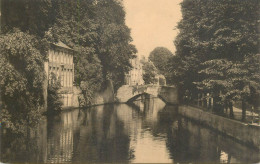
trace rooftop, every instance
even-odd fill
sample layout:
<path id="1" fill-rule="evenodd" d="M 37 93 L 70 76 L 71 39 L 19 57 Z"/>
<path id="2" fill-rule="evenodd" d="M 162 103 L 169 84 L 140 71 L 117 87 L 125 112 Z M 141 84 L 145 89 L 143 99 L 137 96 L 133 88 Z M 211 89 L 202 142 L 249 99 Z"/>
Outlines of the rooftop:
<path id="1" fill-rule="evenodd" d="M 64 42 L 59 41 L 57 42 L 59 43 L 53 43 L 53 45 L 67 49 L 74 50 L 63 43 Z"/>

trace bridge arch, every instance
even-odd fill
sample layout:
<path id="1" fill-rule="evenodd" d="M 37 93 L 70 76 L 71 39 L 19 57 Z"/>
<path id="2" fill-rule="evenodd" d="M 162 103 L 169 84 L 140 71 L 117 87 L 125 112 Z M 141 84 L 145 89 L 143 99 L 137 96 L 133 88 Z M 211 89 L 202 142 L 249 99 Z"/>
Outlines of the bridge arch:
<path id="1" fill-rule="evenodd" d="M 150 85 L 143 85 L 135 86 L 123 85 L 125 86 L 120 87 L 117 92 L 117 98 L 119 102 L 126 103 L 130 102 L 134 100 L 141 95 L 146 94 L 147 94 L 155 96 L 159 98 L 167 104 L 178 104 L 177 88 L 173 86 L 168 86 Z"/>
<path id="2" fill-rule="evenodd" d="M 143 92 L 145 93 L 141 93 L 134 96 L 128 100 L 127 99 L 127 103 L 133 102 L 134 101 L 139 97 L 143 95 L 148 95 L 150 94 Z"/>

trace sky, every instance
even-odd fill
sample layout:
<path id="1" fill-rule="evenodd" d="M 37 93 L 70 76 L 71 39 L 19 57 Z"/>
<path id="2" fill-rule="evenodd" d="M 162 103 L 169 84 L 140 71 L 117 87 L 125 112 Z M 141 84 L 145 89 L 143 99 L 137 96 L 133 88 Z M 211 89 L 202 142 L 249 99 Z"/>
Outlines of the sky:
<path id="1" fill-rule="evenodd" d="M 175 51 L 175 47 L 173 42 L 178 32 L 176 28 L 177 23 L 179 22 L 182 16 L 181 15 L 180 2 L 181 4 L 182 0 L 123 0 L 124 5 L 126 13 L 126 22 L 127 26 L 131 29 L 131 35 L 133 39 L 133 43 L 136 47 L 138 51 L 138 56 L 144 56 L 148 57 L 151 51 L 155 48 L 159 46 L 165 47 L 169 49 L 173 54 Z"/>

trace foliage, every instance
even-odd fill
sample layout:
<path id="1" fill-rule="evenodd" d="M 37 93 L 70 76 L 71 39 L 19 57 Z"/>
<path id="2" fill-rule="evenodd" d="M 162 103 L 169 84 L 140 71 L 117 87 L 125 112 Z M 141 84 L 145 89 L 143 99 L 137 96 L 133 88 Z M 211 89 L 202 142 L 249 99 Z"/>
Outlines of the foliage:
<path id="1" fill-rule="evenodd" d="M 179 22 L 178 27 L 180 31 L 175 41 L 176 49 L 176 55 L 169 60 L 168 67 L 171 73 L 168 77 L 170 77 L 170 83 L 175 84 L 183 90 L 188 90 L 195 95 L 199 92 L 205 92 L 212 93 L 216 96 L 220 96 L 222 99 L 221 103 L 236 101 L 241 101 L 250 103 L 254 102 L 259 92 L 257 84 L 259 80 L 258 74 L 259 70 L 259 62 L 256 62 L 259 57 L 257 54 L 259 50 L 259 34 L 257 31 L 259 19 L 259 1 L 255 0 L 242 1 L 234 0 L 221 0 L 217 1 L 211 0 L 206 1 L 200 0 L 185 0 L 181 3 L 183 19 Z"/>
<path id="2" fill-rule="evenodd" d="M 154 65 L 150 62 L 143 62 L 143 71 L 144 71 L 143 75 L 143 79 L 146 85 L 147 84 L 152 84 L 156 82 L 156 78 L 155 77 L 157 73 L 157 71 Z"/>
<path id="3" fill-rule="evenodd" d="M 257 44 L 259 40 L 257 32 L 257 26 L 259 1 L 255 0 L 244 1 L 232 0 L 227 1 L 223 0 L 217 1 L 211 0 L 207 1 L 197 0 L 199 1 L 189 0 L 184 0 L 181 5 L 182 7 L 183 18 L 178 25 L 180 32 L 176 41 L 177 50 L 176 55 L 186 56 L 192 54 L 201 55 L 207 57 L 206 59 L 221 58 L 227 58 L 231 60 L 243 59 L 246 54 L 257 52 Z"/>
<path id="4" fill-rule="evenodd" d="M 0 64 L 0 78 L 1 96 L 3 109 L 1 113 L 1 118 L 3 122 L 3 126 L 9 128 L 14 131 L 20 132 L 24 132 L 24 125 L 28 125 L 32 126 L 39 121 L 41 108 L 43 107 L 43 82 L 45 78 L 43 63 L 45 59 L 45 55 L 39 51 L 40 47 L 44 44 L 33 36 L 15 29 L 15 30 L 0 37 L 0 53 L 1 57 Z"/>
<path id="5" fill-rule="evenodd" d="M 17 28 L 24 32 L 29 32 L 29 33 L 34 35 L 43 37 L 46 30 L 52 25 L 54 17 L 53 18 L 52 10 L 53 6 L 52 5 L 52 0 L 36 0 L 38 1 L 30 0 L 2 0 L 2 12 L 1 14 L 2 18 L 2 31 L 5 33 L 13 29 L 13 28 Z"/>
<path id="6" fill-rule="evenodd" d="M 103 74 L 106 79 L 113 81 L 115 90 L 121 86 L 124 83 L 125 75 L 131 68 L 131 65 L 129 59 L 135 58 L 134 54 L 137 52 L 134 45 L 130 44 L 132 40 L 130 34 L 130 30 L 125 24 L 125 12 L 122 5 L 119 1 L 111 0 L 99 0 L 97 4 L 97 15 L 96 20 L 99 25 L 98 29 L 99 37 L 98 43 L 96 44 L 97 48 L 97 52 L 101 61 L 103 68 Z"/>
<path id="7" fill-rule="evenodd" d="M 48 86 L 47 90 L 48 94 L 47 98 L 48 110 L 51 111 L 61 111 L 62 105 L 61 98 L 61 96 L 58 92 L 60 88 L 61 90 L 61 84 L 59 79 L 57 79 L 56 75 L 53 73 L 52 73 L 48 76 L 50 76 L 50 84 Z"/>
<path id="8" fill-rule="evenodd" d="M 74 58 L 75 64 L 75 81 L 77 85 L 79 85 L 84 94 L 86 105 L 91 103 L 95 92 L 100 89 L 104 81 L 112 79 L 116 88 L 120 87 L 123 83 L 125 73 L 128 72 L 131 67 L 129 61 L 129 59 L 133 58 L 133 53 L 136 51 L 133 45 L 129 44 L 131 40 L 129 28 L 125 24 L 124 20 L 125 14 L 121 4 L 113 0 L 107 1 L 96 1 L 97 3 L 90 1 L 56 1 L 54 6 L 56 6 L 56 20 L 54 25 L 47 36 L 51 40 L 55 41 L 60 40 L 77 51 Z"/>
<path id="9" fill-rule="evenodd" d="M 223 102 L 238 101 L 242 101 L 242 104 L 248 103 L 254 106 L 256 106 L 258 100 L 256 98 L 259 94 L 259 84 L 260 78 L 257 72 L 259 71 L 259 54 L 247 56 L 243 62 L 236 61 L 230 61 L 226 59 L 217 59 L 204 62 L 205 69 L 202 69 L 199 73 L 203 75 L 204 79 L 200 82 L 196 83 L 199 89 L 208 91 L 217 94 L 221 93 L 222 101 Z M 245 106 L 242 106 L 242 110 L 244 111 Z M 245 112 L 242 117 L 245 117 Z"/>
<path id="10" fill-rule="evenodd" d="M 1 102 L 2 100 L 1 109 L 1 119 L 3 123 L 3 127 L 7 128 L 13 132 L 25 134 L 26 128 L 36 126 L 40 119 L 44 104 L 43 95 L 43 82 L 45 78 L 43 63 L 46 57 L 48 46 L 47 40 L 43 38 L 45 31 L 49 28 L 52 23 L 52 19 L 50 9 L 52 8 L 51 4 L 51 0 L 43 0 L 37 1 L 26 0 L 22 1 L 10 0 L 2 0 L 1 3 L 2 8 L 1 15 L 0 55 L 1 59 L 0 64 L 0 72 Z"/>
<path id="11" fill-rule="evenodd" d="M 174 56 L 173 55 L 167 48 L 163 47 L 157 47 L 150 53 L 149 58 L 149 60 L 152 61 L 156 68 L 158 69 L 159 73 L 164 75 L 164 76 L 168 75 L 168 69 L 167 64 L 170 58 Z"/>
<path id="12" fill-rule="evenodd" d="M 95 9 L 91 1 L 55 1 L 56 10 L 56 18 L 55 23 L 49 31 L 46 36 L 50 40 L 54 42 L 59 40 L 63 42 L 72 48 L 77 52 L 74 53 L 75 83 L 76 85 L 80 86 L 85 99 L 85 105 L 89 105 L 94 96 L 94 92 L 99 90 L 103 81 L 102 70 L 102 66 L 100 61 L 96 53 L 95 45 L 98 39 L 97 26 L 93 19 L 94 15 L 93 10 Z"/>

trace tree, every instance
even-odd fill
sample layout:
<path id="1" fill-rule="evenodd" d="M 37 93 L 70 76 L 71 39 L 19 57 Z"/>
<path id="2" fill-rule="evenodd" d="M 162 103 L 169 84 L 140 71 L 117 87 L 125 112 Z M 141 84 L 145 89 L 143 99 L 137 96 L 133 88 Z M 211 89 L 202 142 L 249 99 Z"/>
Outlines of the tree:
<path id="1" fill-rule="evenodd" d="M 132 40 L 130 33 L 130 29 L 126 26 L 125 21 L 125 12 L 121 3 L 121 2 L 114 0 L 98 0 L 97 7 L 98 8 L 97 13 L 96 21 L 99 24 L 98 29 L 99 39 L 97 45 L 96 43 L 97 49 L 97 53 L 102 64 L 103 68 L 103 74 L 105 79 L 112 80 L 114 85 L 115 90 L 121 86 L 124 82 L 125 74 L 130 71 L 131 67 L 130 60 L 134 58 L 137 51 L 134 45 L 130 44 Z"/>
<path id="2" fill-rule="evenodd" d="M 50 84 L 49 84 L 47 89 L 48 91 L 47 101 L 48 107 L 48 111 L 61 111 L 62 105 L 63 103 L 61 101 L 61 96 L 58 92 L 61 87 L 60 79 L 57 79 L 56 75 L 53 73 L 52 73 L 48 76 L 50 76 Z"/>
<path id="3" fill-rule="evenodd" d="M 195 82 L 199 90 L 208 92 L 213 94 L 215 104 L 214 102 L 213 108 L 217 110 L 222 110 L 224 106 L 230 108 L 230 117 L 233 117 L 233 105 L 232 100 L 234 100 L 234 96 L 236 96 L 232 93 L 228 91 L 230 91 L 232 87 L 230 74 L 229 72 L 232 68 L 232 66 L 234 63 L 228 60 L 224 59 L 216 59 L 214 60 L 210 60 L 203 63 L 204 69 L 202 69 L 199 73 L 200 75 L 204 77 L 204 78 L 205 79 L 200 82 Z M 222 97 L 222 102 L 221 100 Z"/>
<path id="4" fill-rule="evenodd" d="M 258 106 L 259 108 L 260 84 L 259 85 L 260 78 L 260 74 L 259 76 L 260 68 L 260 55 L 259 53 L 255 55 L 254 54 L 246 56 L 244 61 L 242 64 L 243 68 L 245 68 L 248 70 L 248 74 L 246 75 L 248 79 L 248 85 L 250 90 L 250 94 L 248 99 L 248 103 L 252 105 L 254 108 L 255 110 Z"/>
<path id="5" fill-rule="evenodd" d="M 167 48 L 163 47 L 158 47 L 156 48 L 151 52 L 149 56 L 149 60 L 153 62 L 156 68 L 158 69 L 159 73 L 165 75 L 163 76 L 167 76 L 169 74 L 167 64 L 170 58 L 174 56 L 173 55 Z"/>
<path id="6" fill-rule="evenodd" d="M 150 62 L 144 62 L 142 63 L 143 65 L 143 71 L 144 71 L 143 75 L 143 79 L 146 85 L 147 84 L 152 84 L 156 82 L 156 78 L 155 77 L 157 73 L 155 72 L 157 71 L 153 64 Z"/>
<path id="7" fill-rule="evenodd" d="M 253 89 L 244 89 L 251 85 L 246 78 L 246 76 L 252 77 L 250 76 L 248 68 L 244 65 L 247 57 L 256 55 L 258 53 L 259 35 L 257 31 L 257 22 L 259 22 L 259 12 L 257 8 L 259 8 L 259 1 L 253 0 L 245 1 L 231 0 L 227 1 L 223 0 L 218 1 L 208 0 L 210 1 L 194 0 L 185 0 L 181 3 L 183 19 L 179 22 L 178 27 L 180 31 L 175 41 L 176 49 L 176 56 L 171 59 L 169 63 L 169 67 L 173 73 L 171 75 L 171 80 L 177 85 L 184 90 L 192 90 L 194 96 L 198 92 L 202 92 L 196 89 L 197 88 L 207 92 L 215 92 L 212 94 L 222 97 L 224 93 L 225 98 L 219 103 L 223 103 L 227 100 L 229 101 L 246 99 L 248 91 Z M 255 67 L 258 67 L 256 63 Z"/>
<path id="8" fill-rule="evenodd" d="M 3 127 L 8 128 L 14 132 L 20 133 L 24 133 L 26 130 L 26 125 L 31 127 L 35 126 L 41 117 L 41 113 L 43 110 L 43 82 L 45 78 L 43 63 L 46 58 L 45 53 L 41 53 L 39 50 L 41 46 L 42 42 L 37 39 L 33 36 L 27 33 L 22 32 L 18 29 L 14 29 L 14 31 L 9 31 L 11 32 L 0 36 L 0 53 L 1 57 L 0 66 L 0 79 L 1 95 L 2 105 L 1 118 L 3 125 Z"/>
<path id="9" fill-rule="evenodd" d="M 183 91 L 190 91 L 188 92 L 193 94 L 189 96 L 196 96 L 198 91 L 195 84 L 194 83 L 196 80 L 197 82 L 200 77 L 198 71 L 200 67 L 200 59 L 195 56 L 197 55 L 186 56 L 184 57 L 177 55 L 170 58 L 167 64 L 167 66 L 169 74 L 167 75 L 166 76 L 167 80 L 167 84 L 172 84 L 177 86 L 178 88 L 179 93 L 178 93 L 180 98 L 181 98 L 183 97 L 185 92 Z"/>
<path id="10" fill-rule="evenodd" d="M 12 0 L 1 0 L 2 10 L 1 27 L 2 32 L 6 33 L 14 28 L 18 28 L 19 29 L 23 32 L 29 32 L 30 34 L 38 36 L 43 37 L 45 33 L 48 29 L 53 23 L 54 19 L 52 10 L 53 12 L 52 0 L 24 0 L 20 1 Z"/>
<path id="11" fill-rule="evenodd" d="M 97 30 L 98 24 L 94 22 L 96 8 L 91 1 L 54 1 L 56 7 L 55 10 L 56 19 L 54 24 L 46 36 L 52 42 L 60 40 L 75 50 L 77 52 L 74 54 L 75 70 L 75 84 L 79 86 L 82 91 L 84 98 L 85 105 L 91 105 L 95 92 L 99 90 L 101 86 L 103 81 L 102 70 L 102 66 L 97 54 L 96 53 L 96 45 L 98 41 L 98 35 Z"/>
<path id="12" fill-rule="evenodd" d="M 259 54 L 256 55 L 251 55 L 247 56 L 243 62 L 234 61 L 230 61 L 226 59 L 217 59 L 208 61 L 203 63 L 206 69 L 203 69 L 198 73 L 203 74 L 204 80 L 201 82 L 196 83 L 200 90 L 206 90 L 210 92 L 213 92 L 218 95 L 222 96 L 222 103 L 226 104 L 230 109 L 230 116 L 233 117 L 233 107 L 232 102 L 237 101 L 242 101 L 242 120 L 245 121 L 246 113 L 246 102 L 256 107 L 257 102 L 256 98 L 259 94 L 259 90 L 260 86 L 259 87 L 258 81 L 260 81 L 260 76 L 258 75 L 259 67 Z"/>
<path id="13" fill-rule="evenodd" d="M 79 85 L 84 95 L 86 103 L 90 105 L 94 94 L 100 89 L 106 80 L 112 80 L 116 88 L 120 87 L 124 81 L 124 74 L 129 71 L 131 67 L 129 60 L 134 57 L 135 49 L 133 45 L 129 44 L 131 40 L 129 28 L 125 24 L 124 18 L 125 14 L 122 5 L 118 2 L 113 0 L 105 1 L 99 0 L 101 1 L 54 1 L 56 9 L 55 11 L 56 19 L 54 26 L 50 29 L 50 40 L 55 41 L 60 40 L 71 47 L 78 52 L 74 57 L 75 65 L 75 80 L 77 85 Z"/>
<path id="14" fill-rule="evenodd" d="M 103 82 L 109 79 L 113 80 L 117 88 L 124 82 L 124 75 L 131 69 L 129 59 L 133 58 L 136 51 L 135 47 L 131 43 L 130 30 L 125 24 L 125 13 L 122 4 L 115 0 L 103 1 L 105 0 L 89 0 L 83 1 L 65 0 L 25 0 L 21 1 L 11 0 L 2 0 L 1 31 L 3 34 L 0 38 L 1 65 L 0 72 L 1 97 L 3 100 L 3 109 L 1 115 L 3 122 L 3 126 L 8 127 L 15 131 L 24 132 L 23 125 L 32 125 L 39 120 L 41 112 L 39 112 L 43 105 L 42 88 L 45 78 L 43 66 L 46 56 L 49 43 L 53 42 L 62 41 L 76 51 L 74 56 L 75 66 L 75 84 L 80 86 L 85 98 L 85 105 L 91 104 L 94 93 L 100 89 Z M 58 87 L 48 88 L 52 96 L 48 97 L 58 99 L 57 94 Z M 53 101 L 55 106 L 60 104 Z"/>
<path id="15" fill-rule="evenodd" d="M 1 3 L 2 8 L 1 13 L 1 30 L 0 43 L 1 41 L 0 49 L 1 53 L 0 72 L 0 80 L 2 108 L 1 117 L 3 123 L 3 127 L 8 129 L 13 132 L 24 134 L 28 129 L 36 126 L 40 119 L 43 111 L 44 102 L 43 97 L 43 82 L 46 77 L 44 71 L 43 64 L 46 59 L 46 56 L 48 47 L 48 43 L 44 37 L 45 31 L 52 25 L 53 21 L 51 14 L 52 5 L 51 4 L 51 0 L 42 0 L 38 1 L 28 0 L 21 1 L 9 0 L 2 0 Z"/>
<path id="16" fill-rule="evenodd" d="M 253 88 L 251 87 L 252 79 L 252 74 L 249 73 L 248 67 L 250 64 L 245 65 L 245 62 L 249 56 L 255 56 L 258 51 L 258 41 L 259 39 L 257 31 L 257 23 L 259 20 L 258 13 L 259 2 L 254 0 L 246 1 L 232 1 L 216 1 L 210 4 L 213 7 L 205 8 L 205 12 L 210 12 L 209 17 L 213 20 L 219 22 L 218 24 L 211 23 L 208 29 L 210 38 L 208 41 L 208 50 L 210 50 L 211 56 L 205 63 L 209 63 L 206 67 L 202 68 L 202 72 L 211 74 L 211 76 L 201 76 L 202 82 L 209 81 L 212 83 L 205 83 L 206 86 L 211 87 L 216 85 L 215 82 L 217 82 L 217 85 L 222 87 L 212 90 L 216 93 L 220 92 L 224 93 L 224 102 L 228 102 L 230 109 L 232 109 L 232 101 L 242 101 L 242 120 L 245 121 L 246 104 L 249 100 Z M 223 72 L 225 76 L 218 76 Z M 201 22 L 202 25 L 206 26 L 205 22 Z M 254 66 L 259 67 L 256 63 Z M 218 61 L 226 61 L 222 63 Z M 215 73 L 219 71 L 219 75 Z M 200 38 L 203 35 L 199 35 Z"/>
<path id="17" fill-rule="evenodd" d="M 241 62 L 233 64 L 231 68 L 228 73 L 231 78 L 230 82 L 231 80 L 232 88 L 228 91 L 236 95 L 233 97 L 242 102 L 242 121 L 245 121 L 246 117 L 246 110 L 249 104 L 255 108 L 258 106 L 258 102 L 257 98 L 259 97 L 260 89 L 259 81 L 260 81 L 259 71 L 260 61 L 260 55 L 258 54 L 253 54 L 251 55 L 245 56 L 244 60 Z"/>

